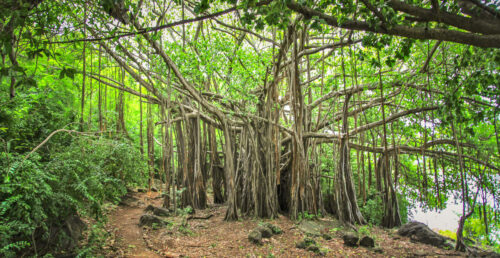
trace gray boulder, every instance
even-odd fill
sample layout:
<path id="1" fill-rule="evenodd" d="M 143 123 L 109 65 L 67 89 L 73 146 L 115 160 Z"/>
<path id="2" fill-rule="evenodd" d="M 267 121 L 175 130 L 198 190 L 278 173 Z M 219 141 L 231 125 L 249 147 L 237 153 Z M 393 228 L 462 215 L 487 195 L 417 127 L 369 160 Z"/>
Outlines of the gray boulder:
<path id="1" fill-rule="evenodd" d="M 410 237 L 410 239 L 414 241 L 431 245 L 442 248 L 453 248 L 453 246 L 448 242 L 450 239 L 439 234 L 433 231 L 426 225 L 420 222 L 411 222 L 404 225 L 398 230 L 398 234 L 402 236 Z"/>

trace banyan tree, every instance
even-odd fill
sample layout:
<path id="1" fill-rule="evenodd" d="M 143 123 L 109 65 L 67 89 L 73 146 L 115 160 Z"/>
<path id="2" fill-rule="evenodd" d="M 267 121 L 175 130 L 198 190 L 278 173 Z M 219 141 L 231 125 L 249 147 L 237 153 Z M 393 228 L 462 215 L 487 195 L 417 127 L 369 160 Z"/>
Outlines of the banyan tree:
<path id="1" fill-rule="evenodd" d="M 370 198 L 381 198 L 383 207 L 382 226 L 399 227 L 402 222 L 399 200 L 403 194 L 431 207 L 442 208 L 448 197 L 455 193 L 463 203 L 463 222 L 476 207 L 478 193 L 498 203 L 495 177 L 499 170 L 499 146 L 497 124 L 500 101 L 499 84 L 500 12 L 494 1 L 400 1 L 396 0 L 380 1 L 226 1 L 112 0 L 94 1 L 66 0 L 63 7 L 55 7 L 60 1 L 23 0 L 24 5 L 18 7 L 14 1 L 6 1 L 5 10 L 19 10 L 19 17 L 10 18 L 0 28 L 4 46 L 3 61 L 17 68 L 16 49 L 28 36 L 18 30 L 32 22 L 41 26 L 39 45 L 51 50 L 64 46 L 77 46 L 83 49 L 83 68 L 63 68 L 64 73 L 71 71 L 83 77 L 81 124 L 85 124 L 86 96 L 92 100 L 88 87 L 99 87 L 94 100 L 100 130 L 105 131 L 108 122 L 104 114 L 108 109 L 104 94 L 112 89 L 116 95 L 116 131 L 130 138 L 139 130 L 141 151 L 145 141 L 151 188 L 158 177 L 165 188 L 165 207 L 204 209 L 210 202 L 227 205 L 226 220 L 237 220 L 241 215 L 275 219 L 281 212 L 296 220 L 305 214 L 331 213 L 347 225 L 363 224 L 370 220 L 363 215 L 362 208 Z M 125 123 L 127 114 L 123 107 L 135 104 L 140 111 L 140 125 L 132 125 Z M 16 96 L 17 77 L 7 72 L 11 81 L 10 96 Z M 62 12 L 37 12 L 54 8 Z M 2 11 L 2 18 L 11 17 Z"/>

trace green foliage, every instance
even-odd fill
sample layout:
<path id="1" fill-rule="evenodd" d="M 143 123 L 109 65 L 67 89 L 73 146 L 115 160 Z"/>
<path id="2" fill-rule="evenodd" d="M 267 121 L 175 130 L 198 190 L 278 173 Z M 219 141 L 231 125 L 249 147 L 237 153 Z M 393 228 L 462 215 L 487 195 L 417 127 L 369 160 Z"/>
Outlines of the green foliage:
<path id="1" fill-rule="evenodd" d="M 375 190 L 371 189 L 369 193 L 365 205 L 360 204 L 360 210 L 366 220 L 370 223 L 374 225 L 381 225 L 384 214 L 384 205 L 381 194 L 378 194 Z M 408 213 L 410 208 L 411 208 L 410 204 L 406 198 L 402 195 L 398 193 L 397 195 L 399 207 L 400 217 L 401 215 L 402 224 L 405 224 L 408 220 Z"/>
<path id="2" fill-rule="evenodd" d="M 83 204 L 88 207 L 80 207 L 83 212 L 88 210 L 97 217 L 101 214 L 101 206 L 104 200 L 118 201 L 119 197 L 125 195 L 127 190 L 126 187 L 128 183 L 132 185 L 143 184 L 145 179 L 144 174 L 145 168 L 138 152 L 126 141 L 112 140 L 104 138 L 93 139 L 89 138 L 79 138 L 64 151 L 57 153 L 52 156 L 53 160 L 47 165 L 47 169 L 52 174 L 58 177 L 62 184 L 63 191 L 78 200 L 78 204 Z"/>
<path id="3" fill-rule="evenodd" d="M 298 214 L 298 221 L 307 220 L 313 220 L 320 216 L 320 215 L 313 214 L 309 214 L 306 210 L 305 212 L 302 212 Z"/>
<path id="4" fill-rule="evenodd" d="M 362 236 L 370 236 L 371 238 L 372 234 L 372 224 L 367 224 L 369 225 L 364 225 L 359 228 L 358 230 L 358 234 Z"/>
<path id="5" fill-rule="evenodd" d="M 439 230 L 439 232 L 438 233 L 442 235 L 450 238 L 454 240 L 456 240 L 456 232 L 454 232 L 450 230 Z"/>
<path id="6" fill-rule="evenodd" d="M 368 198 L 365 204 L 364 205 L 360 205 L 360 210 L 367 222 L 378 225 L 380 225 L 382 221 L 384 213 L 384 206 L 382 200 L 382 198 L 378 195 L 372 195 L 372 198 Z"/>
<path id="7" fill-rule="evenodd" d="M 500 252 L 500 226 L 498 221 L 496 221 L 493 213 L 491 207 L 486 207 L 489 212 L 487 220 L 488 232 L 486 230 L 486 224 L 484 221 L 484 216 L 481 212 L 482 207 L 476 207 L 476 210 L 473 215 L 466 222 L 464 226 L 464 236 L 475 241 L 478 244 L 484 248 L 492 247 L 495 252 Z"/>
<path id="8" fill-rule="evenodd" d="M 189 228 L 189 224 L 183 224 L 179 226 L 178 229 L 179 232 L 185 235 L 192 235 L 194 234 L 192 230 L 190 229 Z"/>
<path id="9" fill-rule="evenodd" d="M 77 257 L 91 257 L 96 252 L 102 249 L 105 245 L 107 239 L 109 235 L 105 228 L 105 224 L 106 220 L 101 220 L 92 225 L 89 230 L 87 242 L 84 246 L 77 251 L 78 254 Z"/>
<path id="10" fill-rule="evenodd" d="M 0 245 L 1 255 L 12 256 L 20 249 L 34 245 L 33 241 L 36 237 L 36 243 L 47 243 L 50 236 L 49 231 L 54 228 L 59 228 L 67 217 L 76 213 L 94 215 L 97 219 L 102 216 L 101 205 L 105 200 L 116 201 L 125 194 L 127 185 L 143 184 L 143 169 L 138 151 L 125 142 L 100 138 L 77 138 L 67 147 L 52 155 L 52 160 L 45 163 L 40 161 L 40 157 L 36 152 L 28 160 L 23 160 L 24 156 L 4 152 L 0 152 L 0 212 L 1 230 Z M 57 246 L 56 240 L 51 240 L 51 245 Z"/>

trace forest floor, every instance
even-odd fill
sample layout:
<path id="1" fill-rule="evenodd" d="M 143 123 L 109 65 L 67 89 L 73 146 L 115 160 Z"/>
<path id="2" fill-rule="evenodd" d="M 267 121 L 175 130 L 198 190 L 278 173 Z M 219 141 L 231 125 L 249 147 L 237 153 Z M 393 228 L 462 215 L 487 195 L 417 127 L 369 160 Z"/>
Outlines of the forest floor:
<path id="1" fill-rule="evenodd" d="M 196 210 L 196 218 L 212 215 L 209 219 L 197 219 L 187 220 L 188 214 L 168 217 L 166 219 L 171 225 L 157 229 L 138 227 L 139 219 L 148 205 L 161 206 L 162 200 L 158 193 L 142 193 L 134 192 L 126 196 L 122 203 L 108 213 L 109 219 L 106 229 L 111 234 L 102 250 L 102 255 L 109 257 L 276 257 L 314 257 L 319 255 L 296 247 L 296 243 L 306 237 L 301 223 L 297 223 L 281 215 L 276 220 L 263 220 L 250 218 L 232 222 L 224 222 L 226 206 L 210 204 L 206 210 Z M 369 235 L 374 238 L 376 248 L 348 247 L 343 244 L 341 229 L 336 221 L 328 218 L 323 218 L 314 222 L 331 226 L 324 229 L 334 237 L 330 241 L 320 237 L 313 238 L 326 257 L 463 257 L 463 253 L 440 249 L 432 246 L 413 242 L 408 238 L 397 235 L 396 230 L 389 230 L 371 226 Z M 263 222 L 269 222 L 280 227 L 284 232 L 264 240 L 263 245 L 255 245 L 248 240 L 248 233 Z"/>

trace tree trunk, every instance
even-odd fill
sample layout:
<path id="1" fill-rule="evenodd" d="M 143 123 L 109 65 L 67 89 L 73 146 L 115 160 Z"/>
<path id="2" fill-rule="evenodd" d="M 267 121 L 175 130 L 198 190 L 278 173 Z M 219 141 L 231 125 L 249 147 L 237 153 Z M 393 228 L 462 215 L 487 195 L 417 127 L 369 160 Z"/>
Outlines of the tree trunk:
<path id="1" fill-rule="evenodd" d="M 289 30 L 292 32 L 293 48 L 292 56 L 293 58 L 293 68 L 291 72 L 290 88 L 290 92 L 294 122 L 293 126 L 292 151 L 291 182 L 290 219 L 297 219 L 300 213 L 307 212 L 310 214 L 316 214 L 319 207 L 310 182 L 311 178 L 309 166 L 306 157 L 306 151 L 303 136 L 305 117 L 305 109 L 300 80 L 298 49 L 297 36 L 297 32 L 293 26 L 289 26 Z"/>
<path id="2" fill-rule="evenodd" d="M 342 138 L 340 139 L 339 150 L 340 157 L 338 167 L 338 171 L 336 177 L 335 197 L 337 204 L 337 212 L 336 213 L 340 221 L 348 225 L 359 224 L 364 224 L 365 221 L 360 211 L 357 203 L 356 194 L 352 177 L 352 173 L 350 165 L 349 131 L 348 120 L 348 108 L 351 95 L 347 94 L 344 101 L 343 113 Z"/>

